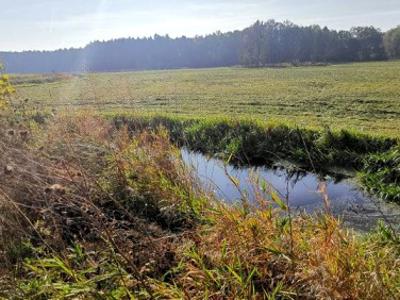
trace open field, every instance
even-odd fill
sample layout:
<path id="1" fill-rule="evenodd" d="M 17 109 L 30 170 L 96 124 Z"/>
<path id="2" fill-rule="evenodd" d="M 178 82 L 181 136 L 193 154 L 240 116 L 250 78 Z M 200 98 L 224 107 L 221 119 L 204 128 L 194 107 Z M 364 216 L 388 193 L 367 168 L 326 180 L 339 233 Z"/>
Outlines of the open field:
<path id="1" fill-rule="evenodd" d="M 276 69 L 256 69 L 234 68 L 135 72 L 123 73 L 105 73 L 69 76 L 55 75 L 16 75 L 12 77 L 16 87 L 18 99 L 29 99 L 41 110 L 45 107 L 54 107 L 58 108 L 69 106 L 102 110 L 113 114 L 130 113 L 159 113 L 193 117 L 220 116 L 254 118 L 260 120 L 271 120 L 311 127 L 353 128 L 359 131 L 377 135 L 400 137 L 400 61 L 350 64 L 321 67 L 296 67 Z"/>

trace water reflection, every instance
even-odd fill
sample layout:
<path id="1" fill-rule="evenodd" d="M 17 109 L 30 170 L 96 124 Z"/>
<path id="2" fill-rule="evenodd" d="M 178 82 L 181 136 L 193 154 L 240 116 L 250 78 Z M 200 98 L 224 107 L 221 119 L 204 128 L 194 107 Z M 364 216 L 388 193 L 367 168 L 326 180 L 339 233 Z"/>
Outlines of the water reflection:
<path id="1" fill-rule="evenodd" d="M 367 229 L 376 225 L 378 219 L 383 219 L 394 224 L 400 224 L 400 211 L 398 206 L 375 199 L 362 191 L 350 180 L 338 177 L 322 176 L 307 172 L 279 167 L 237 168 L 230 165 L 225 165 L 220 160 L 209 158 L 199 153 L 190 152 L 183 148 L 182 156 L 186 164 L 192 166 L 205 187 L 212 190 L 220 200 L 232 203 L 240 201 L 243 193 L 253 202 L 258 192 L 254 188 L 254 182 L 267 182 L 269 188 L 273 190 L 296 211 L 304 211 L 309 213 L 327 209 L 327 204 L 334 215 L 338 216 L 351 226 L 360 229 Z"/>

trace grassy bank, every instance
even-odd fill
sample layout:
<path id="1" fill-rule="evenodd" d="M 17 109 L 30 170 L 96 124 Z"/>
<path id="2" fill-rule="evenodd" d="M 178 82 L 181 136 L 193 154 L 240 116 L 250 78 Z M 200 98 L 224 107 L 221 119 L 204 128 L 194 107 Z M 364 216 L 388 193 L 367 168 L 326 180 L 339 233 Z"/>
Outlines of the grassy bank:
<path id="1" fill-rule="evenodd" d="M 234 120 L 226 118 L 211 118 L 193 119 L 167 116 L 163 117 L 151 116 L 147 117 L 137 116 L 133 117 L 114 117 L 114 122 L 118 127 L 127 126 L 129 130 L 133 132 L 151 128 L 166 127 L 170 133 L 172 141 L 181 146 L 185 146 L 192 150 L 218 156 L 233 163 L 256 165 L 269 165 L 281 161 L 289 161 L 311 171 L 322 173 L 330 173 L 337 168 L 360 172 L 360 182 L 369 190 L 388 200 L 398 200 L 400 196 L 398 188 L 398 177 L 397 172 L 398 166 L 398 152 L 394 149 L 398 143 L 396 139 L 381 137 L 377 137 L 346 130 L 333 130 L 328 128 L 321 130 L 302 128 L 280 123 L 269 123 L 251 120 Z M 389 156 L 388 161 L 381 161 L 385 156 Z M 386 180 L 380 180 L 384 176 Z"/>
<path id="2" fill-rule="evenodd" d="M 340 223 L 328 214 L 293 217 L 281 199 L 272 197 L 272 203 L 261 184 L 257 184 L 259 209 L 252 208 L 244 198 L 243 205 L 232 207 L 218 202 L 198 185 L 196 179 L 181 161 L 178 149 L 170 143 L 168 134 L 165 130 L 130 131 L 122 126 L 118 131 L 111 122 L 87 114 L 80 116 L 61 116 L 44 125 L 20 123 L 14 126 L 8 122 L 0 132 L 0 148 L 2 155 L 0 183 L 0 297 L 7 299 L 269 299 L 396 299 L 400 294 L 400 239 L 389 229 L 383 226 L 368 235 L 358 235 L 341 227 Z M 193 122 L 191 129 L 200 125 Z M 239 130 L 227 125 L 229 130 Z M 171 129 L 171 134 L 180 133 Z"/>

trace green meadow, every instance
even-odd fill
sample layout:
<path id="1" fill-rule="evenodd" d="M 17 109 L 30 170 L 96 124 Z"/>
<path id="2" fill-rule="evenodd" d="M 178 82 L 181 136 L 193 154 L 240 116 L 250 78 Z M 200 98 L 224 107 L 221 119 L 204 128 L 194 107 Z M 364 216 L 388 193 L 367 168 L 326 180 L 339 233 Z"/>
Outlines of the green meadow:
<path id="1" fill-rule="evenodd" d="M 257 68 L 238 68 L 194 69 L 109 73 L 78 74 L 72 75 L 53 74 L 45 75 L 13 75 L 12 79 L 17 91 L 16 98 L 21 100 L 29 99 L 40 112 L 50 108 L 60 110 L 66 107 L 84 108 L 118 115 L 125 114 L 164 114 L 192 118 L 217 117 L 242 118 L 278 122 L 305 127 L 344 129 L 352 129 L 369 134 L 396 137 L 400 137 L 400 61 L 384 62 L 362 63 L 307 67 Z"/>

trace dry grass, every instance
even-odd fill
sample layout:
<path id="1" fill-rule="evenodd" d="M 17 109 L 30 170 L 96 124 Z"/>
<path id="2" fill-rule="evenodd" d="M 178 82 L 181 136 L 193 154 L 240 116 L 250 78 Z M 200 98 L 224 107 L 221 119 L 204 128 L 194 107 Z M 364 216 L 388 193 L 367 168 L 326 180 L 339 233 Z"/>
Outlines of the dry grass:
<path id="1" fill-rule="evenodd" d="M 174 246 L 183 229 L 194 225 L 195 210 L 201 209 L 201 205 L 190 207 L 200 195 L 196 190 L 195 185 L 189 184 L 191 178 L 184 173 L 181 163 L 176 157 L 176 150 L 169 143 L 166 134 L 141 134 L 133 138 L 124 130 L 115 132 L 108 123 L 101 119 L 82 115 L 72 119 L 66 116 L 59 117 L 46 131 L 23 130 L 23 133 L 13 129 L 5 130 L 1 137 L 2 171 L 0 178 L 0 207 L 1 270 L 17 270 L 16 276 L 26 276 L 23 259 L 42 258 L 55 255 L 65 263 L 68 259 L 69 248 L 82 244 L 87 251 L 95 251 L 98 255 L 94 262 L 104 259 L 103 254 L 110 259 L 116 256 L 111 262 L 117 266 L 121 263 L 144 289 L 143 280 L 144 273 L 160 277 L 174 262 Z M 189 200 L 184 204 L 185 197 Z M 37 255 L 37 248 L 41 249 Z"/>
<path id="2" fill-rule="evenodd" d="M 400 293 L 400 263 L 398 247 L 383 246 L 373 239 L 366 241 L 341 228 L 337 220 L 328 216 L 321 216 L 314 218 L 308 216 L 298 217 L 291 221 L 280 217 L 270 210 L 258 210 L 248 214 L 233 208 L 221 207 L 217 214 L 213 226 L 202 229 L 192 243 L 184 249 L 181 267 L 174 282 L 185 294 L 187 299 L 362 299 L 396 299 Z M 161 285 L 159 288 L 162 295 L 168 288 Z"/>

